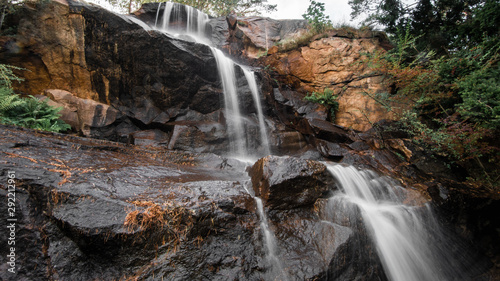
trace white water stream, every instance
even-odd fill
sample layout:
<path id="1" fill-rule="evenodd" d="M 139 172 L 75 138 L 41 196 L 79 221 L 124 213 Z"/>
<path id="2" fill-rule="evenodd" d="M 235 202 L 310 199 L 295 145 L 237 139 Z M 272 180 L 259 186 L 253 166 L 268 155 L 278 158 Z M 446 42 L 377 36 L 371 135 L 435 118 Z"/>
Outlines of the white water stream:
<path id="1" fill-rule="evenodd" d="M 267 155 L 271 154 L 270 150 L 269 141 L 267 134 L 264 116 L 262 108 L 260 101 L 260 96 L 259 91 L 255 77 L 255 73 L 243 67 L 242 68 L 245 76 L 247 80 L 254 99 L 255 106 L 257 110 L 257 115 L 259 123 L 260 134 L 261 138 L 261 144 L 263 148 L 263 155 Z"/>
<path id="2" fill-rule="evenodd" d="M 254 72 L 247 69 L 243 66 L 237 64 L 229 58 L 224 55 L 222 51 L 209 45 L 205 36 L 206 23 L 208 22 L 208 16 L 192 7 L 180 5 L 168 1 L 165 5 L 162 21 L 161 30 L 165 32 L 174 32 L 189 35 L 198 43 L 204 44 L 210 47 L 216 61 L 219 74 L 222 84 L 224 94 L 225 112 L 227 127 L 230 143 L 229 154 L 236 158 L 246 161 L 253 156 L 248 144 L 247 145 L 246 133 L 244 125 L 246 118 L 241 114 L 236 74 L 236 67 L 240 67 L 244 74 L 251 91 L 257 113 L 261 144 L 263 155 L 269 155 L 270 151 L 264 117 L 259 95 L 259 92 Z M 270 272 L 266 273 L 274 279 L 287 280 L 280 260 L 277 255 L 278 248 L 274 234 L 269 227 L 268 222 L 261 199 L 257 197 L 247 191 L 255 200 L 259 217 L 261 230 L 266 253 L 265 258 L 266 263 L 270 266 Z M 181 7 L 185 8 L 187 20 L 185 29 L 177 27 L 175 29 L 170 27 L 170 21 L 178 21 L 182 15 Z M 158 8 L 155 24 L 157 28 L 158 19 L 161 9 L 161 2 Z"/>
<path id="3" fill-rule="evenodd" d="M 266 250 L 266 254 L 265 259 L 266 259 L 266 263 L 270 265 L 270 272 L 268 272 L 268 278 L 271 278 L 273 280 L 280 280 L 284 281 L 289 280 L 283 268 L 282 262 L 278 255 L 278 248 L 276 239 L 274 234 L 270 228 L 268 224 L 268 220 L 263 206 L 262 200 L 257 197 L 253 197 L 255 199 L 260 220 L 260 225 L 262 233 L 264 237 L 264 242 Z"/>
<path id="4" fill-rule="evenodd" d="M 381 177 L 370 171 L 361 171 L 351 166 L 333 165 L 327 165 L 328 169 L 337 180 L 340 190 L 337 194 L 330 198 L 327 207 L 327 220 L 338 221 L 346 217 L 355 218 L 359 213 L 376 247 L 385 272 L 389 279 L 395 281 L 428 281 L 459 280 L 464 277 L 457 273 L 462 269 L 453 268 L 453 256 L 449 256 L 450 251 L 445 244 L 453 238 L 444 235 L 429 206 L 412 206 L 404 203 L 407 196 L 407 190 L 390 182 L 387 178 Z"/>
<path id="5" fill-rule="evenodd" d="M 209 19 L 208 15 L 192 7 L 171 2 L 166 2 L 161 20 L 161 28 L 158 28 L 159 16 L 161 12 L 162 5 L 160 2 L 156 16 L 155 27 L 162 31 L 175 34 L 181 34 L 190 36 L 198 43 L 204 44 L 209 46 L 216 60 L 224 94 L 225 109 L 225 115 L 230 145 L 229 154 L 235 158 L 244 159 L 255 158 L 261 156 L 270 154 L 269 144 L 257 84 L 254 73 L 244 67 L 237 64 L 232 60 L 224 55 L 222 51 L 212 46 L 207 42 L 209 41 L 205 36 L 206 26 Z M 255 148 L 251 148 L 246 138 L 253 135 L 246 132 L 245 125 L 247 118 L 241 114 L 240 103 L 239 99 L 240 91 L 237 85 L 236 67 L 241 67 L 244 74 L 252 94 L 257 114 L 260 138 L 261 153 L 257 154 Z M 185 18 L 185 26 L 178 24 Z M 171 22 L 176 22 L 176 25 L 172 26 Z"/>

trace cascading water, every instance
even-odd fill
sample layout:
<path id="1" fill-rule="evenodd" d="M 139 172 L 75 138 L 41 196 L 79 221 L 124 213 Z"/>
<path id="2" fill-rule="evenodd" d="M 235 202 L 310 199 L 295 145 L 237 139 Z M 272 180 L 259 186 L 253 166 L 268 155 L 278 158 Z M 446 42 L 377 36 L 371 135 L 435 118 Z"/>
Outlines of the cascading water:
<path id="1" fill-rule="evenodd" d="M 269 270 L 266 275 L 266 280 L 278 280 L 285 281 L 289 280 L 287 275 L 283 268 L 283 264 L 278 255 L 278 247 L 277 242 L 275 236 L 268 223 L 268 219 L 265 212 L 262 200 L 247 189 L 247 186 L 251 186 L 251 182 L 248 182 L 243 186 L 247 193 L 255 200 L 257 212 L 259 218 L 261 231 L 262 233 L 265 250 L 265 261 L 268 266 L 269 264 Z"/>
<path id="2" fill-rule="evenodd" d="M 266 261 L 270 266 L 269 278 L 273 280 L 280 280 L 284 281 L 288 280 L 281 261 L 278 256 L 278 248 L 275 236 L 269 227 L 267 217 L 264 210 L 263 204 L 261 199 L 257 197 L 254 197 L 257 206 L 257 210 L 260 218 L 260 225 L 264 238 L 264 242 L 266 249 Z"/>
<path id="3" fill-rule="evenodd" d="M 245 136 L 244 119 L 240 111 L 238 96 L 238 91 L 236 75 L 236 67 L 240 67 L 244 74 L 250 89 L 257 113 L 261 145 L 263 154 L 268 155 L 270 151 L 263 112 L 259 96 L 259 92 L 254 73 L 242 66 L 236 64 L 219 50 L 209 45 L 216 61 L 223 88 L 225 105 L 225 112 L 228 128 L 228 133 L 230 141 L 230 154 L 238 158 L 248 159 L 250 154 Z M 164 10 L 161 30 L 167 32 L 171 31 L 176 32 L 181 32 L 194 38 L 196 42 L 206 44 L 206 40 L 204 37 L 206 24 L 209 16 L 189 6 L 182 6 L 176 3 L 166 2 Z M 277 245 L 275 237 L 273 233 L 269 227 L 261 199 L 249 193 L 255 200 L 260 220 L 261 231 L 263 235 L 266 252 L 266 261 L 270 266 L 270 272 L 267 272 L 271 279 L 288 280 L 282 266 L 281 262 L 277 256 Z M 170 28 L 170 22 L 178 20 L 181 15 L 181 7 L 185 7 L 187 20 L 185 30 L 177 28 L 173 29 Z M 161 8 L 161 4 L 159 4 L 155 24 L 157 28 L 158 18 Z"/>
<path id="4" fill-rule="evenodd" d="M 460 275 L 463 271 L 457 270 L 465 264 L 447 258 L 441 250 L 450 246 L 449 237 L 445 237 L 429 206 L 412 206 L 404 204 L 406 190 L 393 184 L 388 180 L 368 171 L 360 171 L 352 167 L 327 165 L 329 170 L 339 183 L 340 190 L 328 200 L 324 220 L 328 223 L 339 223 L 347 217 L 354 218 L 361 216 L 366 228 L 370 234 L 388 278 L 395 281 L 446 280 L 463 280 Z M 210 47 L 216 60 L 224 91 L 225 105 L 225 112 L 230 140 L 230 154 L 240 157 L 247 158 L 249 154 L 244 125 L 245 119 L 241 114 L 238 97 L 238 90 L 236 78 L 236 67 L 240 67 L 245 75 L 254 100 L 257 113 L 261 145 L 265 154 L 270 154 L 265 123 L 254 73 L 236 64 L 216 48 Z M 165 5 L 160 29 L 158 25 L 162 4 L 159 4 L 154 27 L 164 32 L 181 33 L 192 36 L 196 42 L 206 44 L 203 38 L 208 16 L 190 7 L 168 2 Z M 278 256 L 279 251 L 276 239 L 269 225 L 261 199 L 252 195 L 255 200 L 266 252 L 265 261 L 271 266 L 267 278 L 283 280 L 288 279 L 283 268 L 283 263 Z M 183 18 L 184 12 L 186 17 L 185 26 L 171 26 L 170 23 Z M 139 24 L 148 30 L 146 26 L 134 20 L 129 19 Z"/>
<path id="5" fill-rule="evenodd" d="M 230 145 L 229 154 L 234 157 L 242 159 L 248 159 L 252 157 L 266 155 L 270 154 L 269 144 L 256 81 L 254 73 L 236 64 L 230 59 L 223 54 L 220 50 L 209 45 L 205 36 L 206 25 L 209 19 L 207 15 L 189 6 L 179 4 L 166 1 L 164 9 L 162 20 L 161 30 L 167 32 L 173 32 L 191 36 L 198 43 L 205 44 L 209 46 L 216 60 L 219 74 L 221 78 L 224 93 L 225 109 L 225 114 Z M 245 75 L 256 107 L 260 134 L 260 138 L 261 154 L 255 155 L 255 149 L 250 148 L 246 137 L 251 134 L 246 134 L 245 123 L 246 118 L 241 114 L 236 75 L 236 67 L 240 67 Z M 184 14 L 186 18 L 186 27 L 175 26 L 171 26 L 171 22 L 177 22 L 184 18 Z M 162 5 L 159 3 L 155 25 L 157 28 L 158 18 Z"/>
<path id="6" fill-rule="evenodd" d="M 268 138 L 266 130 L 265 122 L 262 108 L 261 104 L 259 100 L 259 92 L 255 77 L 255 73 L 247 69 L 242 68 L 245 76 L 247 80 L 254 99 L 256 110 L 257 108 L 257 113 L 259 124 L 261 140 L 261 144 L 264 151 L 264 155 L 270 155 L 270 150 Z"/>
<path id="7" fill-rule="evenodd" d="M 219 50 L 215 48 L 211 48 L 214 56 L 216 60 L 223 87 L 225 103 L 226 118 L 228 126 L 228 132 L 230 136 L 231 154 L 240 157 L 244 157 L 247 155 L 243 124 L 238 101 L 235 68 L 234 62 L 228 58 Z"/>
<path id="8" fill-rule="evenodd" d="M 360 171 L 352 166 L 348 167 L 340 165 L 327 165 L 328 169 L 338 182 L 340 191 L 328 200 L 326 215 L 326 219 L 330 221 L 340 221 L 347 216 L 350 221 L 355 221 L 354 217 L 360 214 L 376 248 L 386 274 L 390 280 L 397 281 L 465 280 L 460 271 L 464 265 L 458 265 L 456 260 L 449 256 L 450 249 L 449 244 L 451 237 L 444 235 L 429 206 L 411 206 L 403 203 L 408 194 L 406 189 L 391 183 L 388 179 L 381 177 L 370 171 Z"/>

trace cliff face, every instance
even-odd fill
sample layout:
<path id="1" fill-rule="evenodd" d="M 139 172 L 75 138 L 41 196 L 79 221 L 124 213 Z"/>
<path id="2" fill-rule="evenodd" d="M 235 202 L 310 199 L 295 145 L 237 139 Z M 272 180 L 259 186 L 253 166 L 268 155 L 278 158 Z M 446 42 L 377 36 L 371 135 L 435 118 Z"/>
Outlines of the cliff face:
<path id="1" fill-rule="evenodd" d="M 182 275 L 195 280 L 259 280 L 268 278 L 264 247 L 255 202 L 247 193 L 245 164 L 204 152 L 222 152 L 228 147 L 222 87 L 216 68 L 216 62 L 208 46 L 182 40 L 141 26 L 128 16 L 120 16 L 95 7 L 72 1 L 68 3 L 50 2 L 40 6 L 26 5 L 20 16 L 17 36 L 1 38 L 0 61 L 29 69 L 18 73 L 26 82 L 16 85 L 18 92 L 49 97 L 55 106 L 64 106 L 63 118 L 85 136 L 157 146 L 161 148 L 143 148 L 110 142 L 27 131 L 3 126 L 0 131 L 1 173 L 16 169 L 20 188 L 20 209 L 29 211 L 23 213 L 21 245 L 36 241 L 36 250 L 25 247 L 20 251 L 37 253 L 36 262 L 21 260 L 28 265 L 22 276 L 28 279 L 117 279 L 127 277 L 172 279 Z M 324 197 L 335 190 L 321 163 L 309 160 L 326 160 L 370 168 L 399 179 L 425 196 L 425 200 L 439 205 L 456 229 L 463 229 L 467 239 L 481 241 L 491 257 L 498 257 L 497 226 L 498 195 L 474 194 L 459 184 L 467 177 L 456 167 L 448 166 L 408 140 L 406 134 L 382 119 L 393 118 L 364 93 L 386 92 L 383 80 L 358 63 L 364 53 L 388 48 L 382 36 L 372 33 L 358 34 L 334 33 L 295 50 L 281 53 L 270 47 L 267 55 L 254 62 L 258 67 L 272 69 L 276 84 L 264 70 L 258 74 L 274 152 L 298 157 L 264 157 L 251 170 L 254 188 L 268 205 L 270 223 L 276 232 L 293 277 L 297 280 L 339 278 L 346 280 L 386 280 L 373 246 L 357 222 L 328 227 L 318 222 L 317 208 L 324 204 Z M 304 21 L 274 21 L 269 19 L 228 17 L 210 20 L 212 41 L 236 57 L 251 58 L 304 27 Z M 333 88 L 340 105 L 335 124 L 330 122 L 325 106 L 303 100 L 306 92 L 323 91 L 325 87 Z M 254 120 L 256 112 L 242 70 L 236 67 L 237 80 L 245 112 Z M 148 4 L 135 15 L 150 23 L 155 17 L 158 4 Z M 176 217 L 175 224 L 166 231 L 160 223 L 146 219 L 154 212 L 163 219 Z M 179 152 L 174 150 L 187 150 L 197 154 Z M 377 121 L 378 128 L 369 129 Z M 358 252 L 351 251 L 358 244 Z"/>
<path id="2" fill-rule="evenodd" d="M 322 92 L 327 88 L 332 89 L 337 98 L 339 106 L 335 116 L 335 124 L 361 131 L 369 130 L 373 124 L 383 119 L 393 119 L 394 115 L 386 110 L 372 97 L 377 93 L 389 92 L 382 76 L 374 74 L 366 65 L 360 62 L 367 53 L 380 52 L 384 51 L 378 37 L 369 37 L 347 38 L 334 35 L 333 36 L 316 40 L 301 48 L 283 53 L 277 52 L 261 58 L 260 63 L 266 65 L 276 73 L 280 81 L 304 93 Z M 374 35 L 370 31 L 369 35 Z"/>
<path id="3" fill-rule="evenodd" d="M 118 110 L 117 120 L 109 120 L 104 127 L 98 124 L 89 124 L 74 129 L 84 131 L 85 135 L 123 140 L 135 131 L 163 128 L 166 133 L 172 132 L 179 115 L 194 113 L 199 116 L 197 122 L 223 123 L 215 112 L 221 108 L 221 87 L 216 71 L 203 71 L 207 69 L 216 69 L 215 61 L 209 49 L 204 46 L 170 38 L 154 31 L 147 31 L 127 16 L 120 16 L 97 8 L 76 3 L 68 5 L 57 2 L 50 2 L 41 7 L 26 5 L 19 22 L 18 33 L 15 37 L 4 38 L 0 56 L 3 61 L 30 70 L 17 73 L 26 80 L 15 88 L 21 92 L 34 95 L 43 94 L 48 88 L 68 91 L 78 98 L 90 99 Z M 260 64 L 276 72 L 279 81 L 286 85 L 290 85 L 304 95 L 308 92 L 322 91 L 329 86 L 339 98 L 339 108 L 336 115 L 336 124 L 357 130 L 367 130 L 377 121 L 394 117 L 367 95 L 388 91 L 381 77 L 371 75 L 364 65 L 358 63 L 364 52 L 382 51 L 386 44 L 381 36 L 368 31 L 358 37 L 346 38 L 351 35 L 338 32 L 329 37 L 313 41 L 307 46 L 285 53 L 275 53 L 260 58 Z M 232 56 L 249 58 L 261 55 L 274 44 L 295 38 L 303 33 L 307 25 L 305 21 L 299 20 L 280 21 L 255 17 L 245 18 L 229 17 L 225 19 L 212 19 L 209 24 L 211 37 L 214 44 L 227 50 Z M 135 14 L 154 26 L 157 5 L 147 5 Z M 202 125 L 191 124 L 188 129 L 202 136 L 207 135 L 198 128 Z M 215 146 L 206 151 L 218 151 Z M 272 90 L 264 94 L 272 97 Z M 167 137 L 162 142 L 170 142 Z M 78 123 L 75 119 L 69 123 Z"/>
<path id="4" fill-rule="evenodd" d="M 65 3 L 50 2 L 37 6 L 26 5 L 20 13 L 18 32 L 16 36 L 4 38 L 0 57 L 4 63 L 15 65 L 27 69 L 16 73 L 26 81 L 15 85 L 17 92 L 34 95 L 44 94 L 52 98 L 56 105 L 65 107 L 64 118 L 78 131 L 87 136 L 122 141 L 145 138 L 172 148 L 182 147 L 199 151 L 220 151 L 227 146 L 227 136 L 224 128 L 225 118 L 222 110 L 223 96 L 215 60 L 209 47 L 169 37 L 160 32 L 147 30 L 128 16 L 118 15 L 99 8 L 76 2 Z M 247 110 L 249 114 L 255 111 L 251 99 L 251 94 L 243 74 L 240 70 L 237 77 L 242 96 L 247 98 Z M 133 135 L 140 131 L 153 131 L 149 134 Z M 196 137 L 194 142 L 186 143 L 192 136 Z M 177 131 L 176 139 L 172 138 L 173 131 Z"/>
<path id="5" fill-rule="evenodd" d="M 347 28 L 331 31 L 320 38 L 313 36 L 304 46 L 300 46 L 288 51 L 278 51 L 279 46 L 297 42 L 301 45 L 307 36 L 307 22 L 303 20 L 275 20 L 266 18 L 250 17 L 228 17 L 228 35 L 224 47 L 234 56 L 245 58 L 251 60 L 258 59 L 256 64 L 266 68 L 281 84 L 300 92 L 304 95 L 313 91 L 323 92 L 325 88 L 331 89 L 338 98 L 339 107 L 334 120 L 335 124 L 356 130 L 363 131 L 370 129 L 372 124 L 384 119 L 390 120 L 394 118 L 394 112 L 389 112 L 372 98 L 379 93 L 389 92 L 389 88 L 383 77 L 372 72 L 362 60 L 370 53 L 386 51 L 392 47 L 384 33 L 367 30 L 351 30 Z"/>
<path id="6" fill-rule="evenodd" d="M 92 87 L 91 80 L 91 72 L 88 66 L 85 53 L 85 20 L 82 15 L 70 11 L 69 6 L 53 2 L 48 4 L 40 11 L 36 5 L 27 3 L 23 8 L 25 12 L 17 28 L 18 32 L 15 37 L 3 38 L 4 43 L 1 50 L 1 61 L 28 69 L 17 73 L 26 80 L 22 83 L 15 85 L 16 89 L 22 92 L 32 94 L 40 94 L 46 89 L 63 89 L 73 92 L 83 98 L 98 98 Z"/>

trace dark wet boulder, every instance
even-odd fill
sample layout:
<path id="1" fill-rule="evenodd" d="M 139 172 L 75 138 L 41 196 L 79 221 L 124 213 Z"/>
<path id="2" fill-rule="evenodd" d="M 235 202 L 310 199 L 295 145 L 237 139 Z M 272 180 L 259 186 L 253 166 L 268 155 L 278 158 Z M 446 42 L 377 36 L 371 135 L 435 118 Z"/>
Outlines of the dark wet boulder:
<path id="1" fill-rule="evenodd" d="M 327 118 L 326 108 L 322 105 L 304 100 L 305 95 L 295 91 L 287 90 L 280 91 L 279 89 L 275 88 L 271 96 L 275 103 L 275 106 L 278 112 L 278 115 L 283 122 L 292 126 L 299 124 L 301 119 L 305 118 L 326 120 Z M 305 131 L 297 128 L 298 131 L 305 133 Z"/>
<path id="2" fill-rule="evenodd" d="M 349 153 L 347 149 L 343 147 L 339 144 L 317 139 L 315 139 L 314 142 L 316 146 L 316 148 L 320 153 L 322 156 L 330 160 L 338 162 L 342 160 L 345 155 Z"/>
<path id="3" fill-rule="evenodd" d="M 301 122 L 307 122 L 307 125 L 304 125 L 304 127 L 309 126 L 312 135 L 313 135 L 317 138 L 325 140 L 336 143 L 349 143 L 353 142 L 352 138 L 349 134 L 350 132 L 346 128 L 336 125 L 331 122 L 324 120 L 314 118 L 312 119 L 307 119 Z"/>
<path id="4" fill-rule="evenodd" d="M 249 173 L 252 179 L 252 185 L 256 196 L 260 197 L 264 202 L 265 206 L 270 209 L 291 209 L 300 207 L 309 206 L 315 203 L 317 199 L 325 195 L 328 191 L 332 189 L 333 178 L 327 170 L 326 166 L 319 162 L 286 156 L 282 157 L 274 156 L 267 156 L 257 161 L 251 168 Z"/>
<path id="5" fill-rule="evenodd" d="M 167 134 L 160 130 L 146 130 L 140 131 L 140 130 L 135 132 L 130 135 L 130 143 L 132 143 L 136 145 L 157 146 L 167 146 L 168 144 L 169 137 Z"/>

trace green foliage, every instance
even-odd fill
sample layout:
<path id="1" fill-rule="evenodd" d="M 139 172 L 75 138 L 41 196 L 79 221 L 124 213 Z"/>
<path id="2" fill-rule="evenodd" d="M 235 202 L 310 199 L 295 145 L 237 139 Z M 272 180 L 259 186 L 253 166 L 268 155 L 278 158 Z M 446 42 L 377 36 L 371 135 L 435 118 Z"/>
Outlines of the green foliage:
<path id="1" fill-rule="evenodd" d="M 458 89 L 463 102 L 457 105 L 459 113 L 465 118 L 469 118 L 473 122 L 478 123 L 490 128 L 500 128 L 500 65 L 497 65 L 493 67 L 486 67 L 472 73 L 460 79 L 457 84 Z"/>
<path id="2" fill-rule="evenodd" d="M 328 15 L 325 15 L 325 10 L 324 3 L 322 3 L 311 0 L 308 8 L 307 9 L 306 13 L 301 16 L 305 19 L 311 24 L 313 30 L 317 33 L 321 33 L 332 27 L 332 23 Z"/>
<path id="3" fill-rule="evenodd" d="M 13 72 L 13 70 L 22 70 L 22 68 L 10 65 L 0 64 L 0 87 L 3 88 L 7 88 L 11 89 L 12 87 L 12 83 L 15 82 L 19 82 L 23 81 L 23 79 L 16 76 Z"/>
<path id="4" fill-rule="evenodd" d="M 412 136 L 414 141 L 425 147 L 431 151 L 437 154 L 462 163 L 467 160 L 480 158 L 489 155 L 492 161 L 495 157 L 495 152 L 499 152 L 497 148 L 484 141 L 483 139 L 493 137 L 494 133 L 493 131 L 473 123 L 463 122 L 457 122 L 458 115 L 451 116 L 445 119 L 443 125 L 436 129 L 431 128 L 420 120 L 418 112 L 412 111 L 405 111 L 398 122 L 404 130 Z"/>
<path id="5" fill-rule="evenodd" d="M 5 113 L 14 109 L 22 105 L 23 101 L 19 98 L 19 96 L 14 94 L 12 90 L 12 89 L 5 87 L 0 87 L 0 116 L 6 115 L 5 114 Z"/>
<path id="6" fill-rule="evenodd" d="M 354 19 L 367 14 L 367 18 L 363 21 L 365 25 L 381 25 L 385 26 L 387 32 L 395 34 L 398 28 L 405 25 L 404 18 L 406 11 L 402 2 L 398 0 L 350 0 L 348 2 L 352 9 L 351 17 Z"/>
<path id="7" fill-rule="evenodd" d="M 303 98 L 305 99 L 305 100 L 321 104 L 325 106 L 329 110 L 330 114 L 330 120 L 335 120 L 335 114 L 338 109 L 339 105 L 337 98 L 338 98 L 331 89 L 327 88 L 325 88 L 323 92 L 313 92 L 309 95 Z"/>
<path id="8" fill-rule="evenodd" d="M 387 93 L 366 93 L 394 112 L 404 112 L 399 117 L 400 125 L 408 132 L 412 139 L 432 152 L 460 165 L 475 168 L 469 171 L 473 176 L 470 182 L 475 185 L 480 184 L 487 189 L 496 190 L 499 178 L 490 175 L 500 173 L 499 167 L 487 168 L 482 163 L 494 163 L 500 160 L 499 148 L 497 140 L 500 129 L 500 75 L 499 54 L 500 46 L 494 38 L 484 36 L 484 41 L 474 47 L 454 50 L 449 56 L 436 57 L 434 52 L 419 52 L 418 41 L 419 37 L 411 35 L 411 30 L 407 29 L 405 35 L 399 34 L 396 48 L 388 52 L 378 52 L 368 55 L 365 61 L 373 71 L 372 75 L 383 75 L 391 91 Z"/>
<path id="9" fill-rule="evenodd" d="M 19 82 L 23 80 L 14 75 L 12 69 L 21 69 L 10 65 L 0 64 L 0 118 L 8 112 L 18 107 L 22 106 L 23 102 L 21 98 L 13 92 L 12 87 L 12 82 L 15 81 Z"/>
<path id="10" fill-rule="evenodd" d="M 31 96 L 28 98 L 22 98 L 13 92 L 12 85 L 12 81 L 23 81 L 12 73 L 12 69 L 21 69 L 16 67 L 7 65 L 0 64 L 0 123 L 15 125 L 29 128 L 57 132 L 69 130 L 70 126 L 59 119 L 60 117 L 59 113 L 63 108 L 54 108 L 47 104 L 47 101 L 40 101 L 36 98 Z"/>
<path id="11" fill-rule="evenodd" d="M 350 0 L 349 3 L 353 11 L 350 15 L 354 18 L 366 16 L 364 24 L 381 26 L 397 40 L 400 34 L 404 34 L 407 26 L 413 36 L 418 36 L 417 45 L 419 51 L 432 50 L 442 55 L 446 54 L 450 51 L 460 49 L 469 49 L 483 42 L 483 38 L 486 36 L 498 39 L 499 32 L 498 23 L 500 19 L 500 1 L 496 0 L 419 0 L 412 2 L 401 0 Z"/>
<path id="12" fill-rule="evenodd" d="M 406 33 L 399 36 L 398 44 L 391 50 L 387 52 L 378 51 L 373 53 L 365 54 L 367 58 L 363 61 L 373 70 L 372 75 L 383 75 L 388 83 L 393 90 L 393 93 L 375 94 L 379 97 L 384 97 L 380 102 L 385 105 L 396 102 L 406 104 L 409 102 L 420 104 L 429 100 L 426 98 L 430 96 L 436 98 L 435 93 L 439 83 L 439 75 L 432 69 L 425 67 L 434 54 L 433 52 L 425 52 L 417 53 L 416 44 L 417 37 L 411 35 L 407 29 Z"/>

